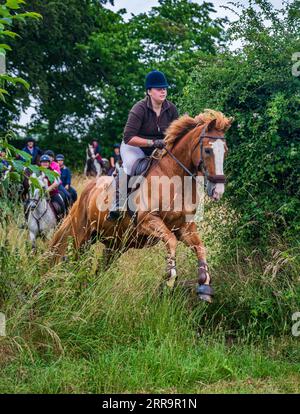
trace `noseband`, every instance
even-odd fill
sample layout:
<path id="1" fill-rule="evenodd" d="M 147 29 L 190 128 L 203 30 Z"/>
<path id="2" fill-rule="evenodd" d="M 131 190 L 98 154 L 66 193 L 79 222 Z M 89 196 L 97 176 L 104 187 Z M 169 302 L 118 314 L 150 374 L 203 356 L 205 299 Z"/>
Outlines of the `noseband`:
<path id="1" fill-rule="evenodd" d="M 208 138 L 214 140 L 222 139 L 225 143 L 225 137 L 223 136 L 211 136 L 206 134 L 206 128 L 204 128 L 201 133 L 198 140 L 196 145 L 192 152 L 193 152 L 198 145 L 200 145 L 200 159 L 196 170 L 202 172 L 207 179 L 211 182 L 215 184 L 220 183 L 224 184 L 226 181 L 226 179 L 224 175 L 208 175 L 205 166 L 203 155 L 203 140 L 204 138 Z M 164 148 L 169 155 L 175 160 L 177 164 L 181 166 L 185 172 L 186 172 L 195 180 L 196 180 L 196 176 L 180 161 L 166 148 Z"/>

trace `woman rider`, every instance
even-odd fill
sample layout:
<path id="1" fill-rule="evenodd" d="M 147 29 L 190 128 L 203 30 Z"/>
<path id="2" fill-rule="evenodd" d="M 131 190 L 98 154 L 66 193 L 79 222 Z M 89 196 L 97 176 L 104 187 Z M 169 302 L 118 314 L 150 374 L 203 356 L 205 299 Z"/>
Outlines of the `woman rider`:
<path id="1" fill-rule="evenodd" d="M 112 175 L 117 167 L 118 165 L 120 168 L 122 160 L 120 153 L 120 144 L 116 143 L 113 146 L 113 153 L 110 157 L 110 167 L 107 175 Z"/>
<path id="2" fill-rule="evenodd" d="M 63 216 L 66 212 L 66 209 L 64 201 L 58 189 L 61 181 L 60 178 L 56 178 L 52 184 L 47 176 L 46 177 L 48 184 L 47 192 L 49 193 L 51 200 L 57 202 L 61 208 L 61 212 Z M 50 166 L 51 162 L 51 159 L 49 155 L 45 154 L 41 156 L 40 161 L 40 165 L 43 167 L 53 171 Z"/>
<path id="3" fill-rule="evenodd" d="M 70 196 L 70 197 L 72 201 L 72 205 L 77 199 L 77 193 L 76 191 L 71 185 L 72 176 L 71 171 L 64 163 L 65 158 L 63 154 L 57 154 L 56 156 L 56 160 L 60 168 L 61 174 L 61 181 L 62 185 L 66 190 Z"/>
<path id="4" fill-rule="evenodd" d="M 58 189 L 60 193 L 63 198 L 65 204 L 68 209 L 70 207 L 72 203 L 71 196 L 62 184 L 62 182 L 60 179 L 60 184 L 58 188 Z M 55 155 L 53 151 L 51 150 L 46 150 L 44 154 L 49 156 L 51 161 L 50 165 L 50 169 L 57 172 L 61 175 L 61 170 L 58 162 L 55 161 Z"/>
<path id="5" fill-rule="evenodd" d="M 130 111 L 124 131 L 123 139 L 120 150 L 124 171 L 129 177 L 132 173 L 132 167 L 137 160 L 149 155 L 157 148 L 162 149 L 164 146 L 163 138 L 166 130 L 173 120 L 178 119 L 178 112 L 176 106 L 166 99 L 168 84 L 164 73 L 154 70 L 146 75 L 145 89 L 147 93 L 145 98 L 134 105 Z M 108 216 L 108 220 L 116 220 L 120 215 L 119 207 L 118 176 L 116 178 L 116 197 Z"/>

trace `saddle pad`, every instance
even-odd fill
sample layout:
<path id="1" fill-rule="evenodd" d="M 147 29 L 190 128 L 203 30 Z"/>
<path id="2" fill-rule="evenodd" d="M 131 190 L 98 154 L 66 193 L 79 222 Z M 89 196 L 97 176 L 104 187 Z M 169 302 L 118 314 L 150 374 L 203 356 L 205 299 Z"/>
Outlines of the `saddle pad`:
<path id="1" fill-rule="evenodd" d="M 55 201 L 51 201 L 50 204 L 51 207 L 57 218 L 63 213 L 61 208 L 60 204 Z"/>
<path id="2" fill-rule="evenodd" d="M 153 159 L 154 158 L 146 157 L 145 158 L 139 159 L 134 163 L 132 170 L 132 176 L 138 176 L 143 174 L 145 176 L 146 173 L 150 167 L 151 163 L 151 162 Z"/>

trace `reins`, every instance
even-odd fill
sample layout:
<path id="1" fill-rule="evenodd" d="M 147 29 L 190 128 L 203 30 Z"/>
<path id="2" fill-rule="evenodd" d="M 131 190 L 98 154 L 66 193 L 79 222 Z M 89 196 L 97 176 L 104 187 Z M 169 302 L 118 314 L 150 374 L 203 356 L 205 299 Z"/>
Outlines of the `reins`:
<path id="1" fill-rule="evenodd" d="M 196 180 L 196 176 L 179 160 L 175 157 L 173 153 L 166 148 L 163 149 L 174 159 L 174 160 L 183 170 L 195 180 Z"/>

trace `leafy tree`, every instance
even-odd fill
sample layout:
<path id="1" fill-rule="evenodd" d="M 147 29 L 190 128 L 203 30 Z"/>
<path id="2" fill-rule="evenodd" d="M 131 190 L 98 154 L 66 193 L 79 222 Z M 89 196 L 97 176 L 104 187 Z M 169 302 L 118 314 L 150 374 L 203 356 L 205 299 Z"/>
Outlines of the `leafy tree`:
<path id="1" fill-rule="evenodd" d="M 104 103 L 104 116 L 97 118 L 90 129 L 89 136 L 98 136 L 109 147 L 115 139 L 120 140 L 122 136 L 122 132 L 130 109 L 133 104 L 144 96 L 144 79 L 147 72 L 155 68 L 165 71 L 172 87 L 170 98 L 176 101 L 176 94 L 180 94 L 185 83 L 187 74 L 203 54 L 214 54 L 222 44 L 224 33 L 223 27 L 227 19 L 213 19 L 210 14 L 214 12 L 213 4 L 205 2 L 201 5 L 187 0 L 159 0 L 159 7 L 154 7 L 150 12 L 134 16 L 127 22 L 122 19 L 123 10 L 113 16 L 109 14 L 102 30 L 93 34 L 86 49 L 93 64 L 98 62 L 104 75 L 98 85 L 98 100 Z"/>
<path id="2" fill-rule="evenodd" d="M 91 112 L 90 96 L 88 90 L 94 84 L 98 74 L 92 70 L 78 44 L 86 42 L 93 31 L 97 29 L 97 16 L 102 10 L 101 4 L 106 4 L 106 0 L 97 1 L 59 0 L 52 1 L 48 0 L 31 0 L 30 9 L 37 11 L 43 15 L 43 21 L 29 22 L 25 25 L 17 25 L 20 38 L 10 43 L 16 47 L 14 54 L 9 57 L 8 64 L 8 70 L 13 68 L 20 75 L 31 83 L 31 98 L 38 103 L 35 108 L 37 112 L 36 118 L 37 122 L 46 121 L 48 126 L 48 133 L 50 140 L 54 136 L 56 127 L 59 123 L 64 124 L 66 116 L 75 116 L 77 121 Z M 28 95 L 17 95 L 17 110 L 14 111 L 16 120 L 21 108 L 29 107 L 30 103 Z"/>
<path id="3" fill-rule="evenodd" d="M 31 18 L 38 19 L 41 17 L 38 13 L 32 12 L 24 12 L 22 13 L 18 12 L 21 7 L 20 4 L 25 4 L 25 0 L 7 0 L 4 4 L 0 5 L 0 62 L 1 66 L 0 77 L 0 100 L 5 101 L 4 95 L 8 95 L 8 92 L 5 88 L 5 81 L 15 85 L 19 83 L 23 84 L 28 90 L 29 84 L 21 78 L 15 76 L 11 76 L 5 73 L 5 68 L 6 52 L 13 49 L 6 43 L 1 43 L 6 41 L 4 39 L 10 38 L 14 39 L 19 36 L 15 31 L 9 30 L 15 21 L 19 21 L 24 22 L 26 18 Z"/>
<path id="4" fill-rule="evenodd" d="M 92 137 L 100 139 L 108 155 L 113 142 L 120 139 L 129 110 L 135 101 L 142 98 L 144 94 L 144 78 L 146 73 L 153 68 L 164 70 L 171 83 L 173 92 L 171 98 L 176 100 L 175 93 L 180 94 L 188 73 L 203 53 L 215 53 L 222 44 L 224 19 L 214 19 L 209 16 L 214 11 L 211 3 L 198 4 L 185 0 L 161 0 L 159 6 L 149 12 L 125 21 L 123 17 L 124 9 L 116 13 L 101 6 L 107 1 L 51 0 L 32 0 L 31 7 L 43 15 L 43 22 L 30 22 L 20 28 L 21 38 L 13 42 L 17 46 L 16 53 L 10 57 L 8 66 L 16 69 L 17 73 L 32 83 L 31 96 L 36 106 L 35 120 L 31 124 L 31 131 L 42 138 L 41 145 L 48 146 L 59 149 L 62 143 L 67 144 L 64 148 L 70 151 L 77 147 L 77 158 L 82 159 L 84 152 L 84 145 L 78 145 L 78 137 L 82 137 L 84 143 Z M 20 111 L 30 105 L 30 97 L 13 88 L 11 98 L 2 110 L 2 120 L 17 119 Z M 0 121 L 0 128 L 7 129 L 7 121 Z"/>
<path id="5" fill-rule="evenodd" d="M 149 67 L 154 67 L 158 66 L 168 74 L 171 85 L 176 91 L 172 93 L 180 93 L 186 81 L 186 74 L 198 63 L 199 59 L 203 54 L 214 55 L 220 48 L 225 46 L 225 36 L 224 27 L 228 20 L 227 18 L 213 18 L 212 16 L 215 11 L 213 3 L 205 2 L 201 5 L 189 0 L 159 0 L 159 6 L 153 7 L 149 13 L 144 13 L 133 17 L 131 24 L 133 35 L 142 38 L 144 52 L 142 60 L 146 61 Z"/>
<path id="6" fill-rule="evenodd" d="M 0 160 L 0 166 L 1 188 L 4 182 L 18 182 L 21 180 L 25 168 L 29 168 L 32 172 L 41 170 L 41 168 L 31 165 L 31 157 L 26 153 L 15 148 L 15 147 L 8 143 L 8 137 L 12 134 L 7 134 L 4 138 L 0 136 L 0 144 L 1 148 L 5 148 L 7 155 L 6 159 L 8 166 Z M 14 21 L 18 21 L 25 22 L 27 18 L 39 19 L 41 15 L 34 12 L 19 12 L 21 4 L 27 4 L 22 0 L 7 0 L 5 4 L 0 6 L 0 38 L 4 39 L 8 37 L 15 39 L 19 35 L 16 33 L 6 28 L 12 25 Z M 19 77 L 8 75 L 4 73 L 0 73 L 0 100 L 5 101 L 4 95 L 8 95 L 8 91 L 4 88 L 5 82 L 15 85 L 19 83 L 25 86 L 28 91 L 30 85 L 26 81 Z M 0 56 L 1 62 L 5 67 L 6 50 L 11 51 L 12 49 L 7 43 L 0 43 Z M 47 173 L 47 174 L 52 180 L 55 175 L 51 172 Z M 25 162 L 16 159 L 21 155 L 25 161 Z"/>

